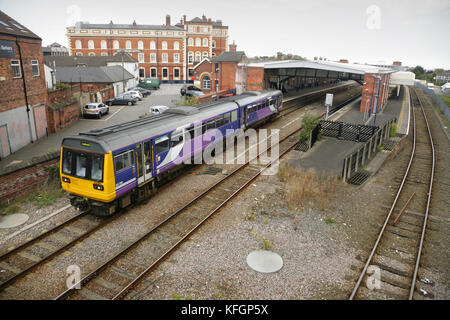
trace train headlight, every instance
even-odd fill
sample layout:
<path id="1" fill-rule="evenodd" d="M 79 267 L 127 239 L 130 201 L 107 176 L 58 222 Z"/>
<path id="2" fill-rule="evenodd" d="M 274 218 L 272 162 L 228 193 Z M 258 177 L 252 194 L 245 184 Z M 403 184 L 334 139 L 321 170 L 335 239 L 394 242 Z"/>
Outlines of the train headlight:
<path id="1" fill-rule="evenodd" d="M 94 189 L 101 191 L 105 190 L 104 189 L 102 185 L 97 184 L 93 184 Z"/>
<path id="2" fill-rule="evenodd" d="M 63 182 L 70 183 L 70 178 L 64 177 L 62 177 Z"/>

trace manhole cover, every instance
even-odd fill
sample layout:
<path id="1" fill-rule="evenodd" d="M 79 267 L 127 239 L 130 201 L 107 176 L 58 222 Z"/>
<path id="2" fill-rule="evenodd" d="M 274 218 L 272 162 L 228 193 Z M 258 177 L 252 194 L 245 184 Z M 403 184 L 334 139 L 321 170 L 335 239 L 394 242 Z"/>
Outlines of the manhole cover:
<path id="1" fill-rule="evenodd" d="M 26 222 L 29 218 L 29 216 L 25 214 L 18 213 L 16 214 L 12 214 L 0 217 L 0 228 L 4 229 L 5 228 L 12 228 L 21 225 Z"/>
<path id="2" fill-rule="evenodd" d="M 265 273 L 271 273 L 275 272 L 279 270 L 283 267 L 283 261 L 281 257 L 277 254 L 273 252 L 264 250 L 258 250 L 250 253 L 247 257 L 247 263 L 249 267 L 258 272 Z"/>

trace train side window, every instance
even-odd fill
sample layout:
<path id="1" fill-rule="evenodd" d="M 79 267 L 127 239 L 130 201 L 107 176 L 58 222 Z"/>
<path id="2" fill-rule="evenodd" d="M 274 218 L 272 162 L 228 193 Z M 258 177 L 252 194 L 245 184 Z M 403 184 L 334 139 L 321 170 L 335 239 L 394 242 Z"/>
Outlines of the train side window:
<path id="1" fill-rule="evenodd" d="M 223 115 L 224 119 L 224 120 L 223 124 L 225 125 L 230 123 L 231 122 L 230 120 L 230 116 L 231 116 L 229 112 L 227 113 L 226 113 Z"/>
<path id="2" fill-rule="evenodd" d="M 268 107 L 269 105 L 269 100 L 266 100 L 265 103 L 265 107 Z"/>
<path id="3" fill-rule="evenodd" d="M 172 148 L 179 144 L 183 142 L 183 136 L 181 132 L 179 132 L 177 133 L 173 135 L 172 134 L 171 141 L 171 148 Z"/>
<path id="4" fill-rule="evenodd" d="M 219 115 L 221 116 L 216 117 L 216 126 L 217 128 L 221 127 L 224 123 L 223 115 Z"/>
<path id="5" fill-rule="evenodd" d="M 169 150 L 169 138 L 167 134 L 156 139 L 155 140 L 155 153 L 158 154 L 159 154 L 168 150 Z"/>
<path id="6" fill-rule="evenodd" d="M 133 152 L 134 151 L 130 150 L 122 153 L 114 157 L 115 172 L 116 171 L 117 172 L 121 170 L 125 169 L 134 165 L 134 157 Z"/>
<path id="7" fill-rule="evenodd" d="M 207 121 L 207 125 L 206 126 L 207 130 L 215 129 L 215 121 L 214 119 L 212 120 Z"/>
<path id="8" fill-rule="evenodd" d="M 231 114 L 231 121 L 233 122 L 237 121 L 237 110 L 234 110 Z"/>

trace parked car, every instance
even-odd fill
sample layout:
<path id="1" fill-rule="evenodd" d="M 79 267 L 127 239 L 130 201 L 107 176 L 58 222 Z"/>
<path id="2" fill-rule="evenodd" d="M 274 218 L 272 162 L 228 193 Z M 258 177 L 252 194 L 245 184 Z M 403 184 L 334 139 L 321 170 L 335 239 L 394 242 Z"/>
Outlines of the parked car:
<path id="1" fill-rule="evenodd" d="M 134 87 L 127 90 L 130 91 L 139 91 L 145 98 L 147 95 L 151 95 L 151 91 L 150 90 L 139 87 Z"/>
<path id="2" fill-rule="evenodd" d="M 83 110 L 83 117 L 90 116 L 94 116 L 100 119 L 101 118 L 103 114 L 108 114 L 109 112 L 109 107 L 105 105 L 102 103 L 90 103 L 86 104 Z"/>
<path id="3" fill-rule="evenodd" d="M 135 105 L 137 101 L 138 100 L 130 95 L 122 95 L 108 100 L 107 99 L 106 104 L 110 106 L 115 105 Z"/>
<path id="4" fill-rule="evenodd" d="M 155 78 L 146 78 L 139 81 L 138 87 L 141 87 L 145 89 L 159 89 L 160 87 L 160 83 L 159 79 Z"/>
<path id="5" fill-rule="evenodd" d="M 182 87 L 180 91 L 181 95 L 185 95 L 187 91 L 197 91 L 201 92 L 203 91 L 199 88 L 193 85 L 186 85 Z"/>
<path id="6" fill-rule="evenodd" d="M 143 98 L 143 95 L 138 91 L 129 91 L 125 92 L 121 95 L 128 95 L 133 97 L 139 100 L 140 102 Z"/>
<path id="7" fill-rule="evenodd" d="M 205 94 L 201 91 L 193 90 L 187 90 L 184 95 L 189 97 L 196 96 L 201 96 Z"/>
<path id="8" fill-rule="evenodd" d="M 170 108 L 166 106 L 154 106 L 150 108 L 152 114 L 161 114 L 168 109 Z"/>

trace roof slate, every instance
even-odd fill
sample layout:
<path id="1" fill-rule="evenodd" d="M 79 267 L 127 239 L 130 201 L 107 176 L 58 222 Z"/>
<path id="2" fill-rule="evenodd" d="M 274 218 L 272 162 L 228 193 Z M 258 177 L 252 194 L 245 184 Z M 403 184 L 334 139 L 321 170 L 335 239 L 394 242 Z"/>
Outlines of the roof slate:
<path id="1" fill-rule="evenodd" d="M 23 25 L 7 15 L 7 14 L 0 10 L 0 21 L 4 23 L 0 23 L 0 33 L 16 36 L 23 37 L 32 38 L 40 40 L 42 40 L 41 38 L 34 33 L 29 29 L 24 26 Z"/>
<path id="2" fill-rule="evenodd" d="M 104 66 L 102 67 L 57 67 L 55 73 L 57 82 L 70 83 L 113 83 L 134 78 L 134 76 L 120 66 Z"/>

